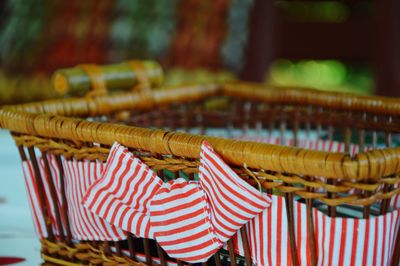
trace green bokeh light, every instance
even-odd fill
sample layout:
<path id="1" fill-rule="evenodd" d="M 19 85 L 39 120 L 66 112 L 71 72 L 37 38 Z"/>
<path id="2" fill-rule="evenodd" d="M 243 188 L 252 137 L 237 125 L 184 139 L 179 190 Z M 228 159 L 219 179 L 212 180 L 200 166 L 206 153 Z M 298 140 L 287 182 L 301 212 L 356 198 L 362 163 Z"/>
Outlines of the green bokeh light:
<path id="1" fill-rule="evenodd" d="M 286 86 L 290 86 L 309 87 L 327 90 L 342 91 L 348 91 L 362 93 L 369 93 L 372 91 L 373 81 L 370 70 L 363 68 L 352 68 L 341 62 L 336 60 L 303 60 L 295 62 L 285 59 L 279 59 L 274 62 L 271 67 L 267 78 L 267 82 L 273 85 Z"/>

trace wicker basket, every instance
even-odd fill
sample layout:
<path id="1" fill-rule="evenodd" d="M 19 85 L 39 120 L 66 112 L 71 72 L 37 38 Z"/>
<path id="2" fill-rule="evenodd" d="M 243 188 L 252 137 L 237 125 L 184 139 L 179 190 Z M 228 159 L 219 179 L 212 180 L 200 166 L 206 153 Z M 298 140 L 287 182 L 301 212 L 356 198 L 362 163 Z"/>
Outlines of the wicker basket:
<path id="1" fill-rule="evenodd" d="M 60 199 L 66 200 L 62 160 L 106 161 L 112 143 L 116 141 L 137 154 L 143 162 L 164 175 L 166 179 L 183 175 L 194 180 L 198 169 L 201 143 L 206 139 L 227 163 L 248 183 L 283 201 L 286 220 L 276 222 L 287 231 L 287 264 L 299 265 L 303 261 L 311 265 L 321 264 L 320 231 L 319 218 L 343 222 L 350 218 L 352 225 L 366 221 L 378 225 L 378 219 L 396 218 L 393 223 L 386 222 L 388 232 L 385 239 L 375 239 L 379 253 L 388 250 L 384 264 L 399 265 L 400 242 L 398 206 L 400 174 L 400 151 L 396 146 L 400 129 L 400 99 L 394 99 L 285 88 L 273 89 L 254 84 L 234 83 L 226 84 L 190 85 L 160 90 L 143 90 L 139 92 L 122 92 L 111 95 L 92 94 L 86 97 L 51 101 L 4 107 L 0 112 L 0 126 L 9 130 L 15 140 L 23 161 L 31 160 L 38 188 L 47 234 L 42 240 L 42 256 L 48 264 L 75 265 L 87 264 L 94 265 L 183 264 L 168 257 L 154 240 L 137 238 L 130 234 L 122 241 L 94 241 L 74 239 L 69 227 L 68 206 L 56 208 L 55 221 L 49 218 L 49 206 L 45 193 L 49 193 L 55 207 Z M 252 264 L 253 244 L 242 227 L 240 239 L 242 250 L 238 250 L 233 239 L 205 264 L 225 265 Z M 51 181 L 49 191 L 43 187 L 43 173 L 40 169 L 39 155 L 43 158 L 45 175 L 52 176 L 47 154 L 54 155 L 59 166 L 57 176 L 62 187 L 59 192 Z M 339 258 L 350 254 L 352 264 L 377 265 L 377 259 L 384 255 L 373 256 L 372 260 L 362 260 L 356 247 L 352 252 L 340 249 Z M 296 234 L 303 229 L 307 231 L 305 254 Z M 296 214 L 303 205 L 306 211 L 306 217 L 303 221 L 296 219 Z M 359 239 L 367 233 L 359 228 L 354 237 Z M 339 147 L 335 152 L 327 151 L 326 144 Z M 273 257 L 271 264 L 276 266 L 281 258 Z M 98 88 L 99 72 L 97 74 L 93 87 Z M 277 246 L 271 245 L 269 251 L 276 252 Z M 271 216 L 272 222 L 280 217 Z M 347 229 L 342 226 L 341 233 Z"/>

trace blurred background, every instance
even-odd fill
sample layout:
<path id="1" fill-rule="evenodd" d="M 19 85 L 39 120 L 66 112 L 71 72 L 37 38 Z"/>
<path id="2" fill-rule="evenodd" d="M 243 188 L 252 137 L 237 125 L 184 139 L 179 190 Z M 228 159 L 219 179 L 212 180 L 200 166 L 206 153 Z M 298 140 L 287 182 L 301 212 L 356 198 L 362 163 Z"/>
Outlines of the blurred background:
<path id="1" fill-rule="evenodd" d="M 237 79 L 260 82 L 273 85 L 311 87 L 328 90 L 400 97 L 400 1 L 394 0 L 379 1 L 365 0 L 320 1 L 274 0 L 150 0 L 143 1 L 135 0 L 1 0 L 0 5 L 0 105 L 58 97 L 50 85 L 50 77 L 54 70 L 83 63 L 107 64 L 128 59 L 150 59 L 160 61 L 166 73 L 165 84 L 170 85 L 187 82 L 223 81 Z"/>

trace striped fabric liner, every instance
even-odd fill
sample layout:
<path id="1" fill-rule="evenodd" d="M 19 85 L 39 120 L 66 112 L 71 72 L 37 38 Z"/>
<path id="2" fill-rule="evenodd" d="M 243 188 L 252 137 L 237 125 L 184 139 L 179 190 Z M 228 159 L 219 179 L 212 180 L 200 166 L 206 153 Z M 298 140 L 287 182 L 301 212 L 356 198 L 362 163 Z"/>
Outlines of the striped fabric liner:
<path id="1" fill-rule="evenodd" d="M 202 144 L 201 162 L 202 168 L 206 173 L 200 174 L 200 182 L 188 182 L 181 178 L 164 184 L 148 167 L 135 157 L 124 147 L 116 143 L 112 147 L 103 176 L 88 191 L 83 202 L 85 207 L 116 226 L 124 228 L 139 237 L 155 238 L 169 256 L 193 263 L 206 261 L 222 246 L 224 242 L 235 234 L 237 230 L 270 205 L 269 198 L 244 182 L 223 162 L 207 143 Z"/>
<path id="2" fill-rule="evenodd" d="M 395 239 L 400 225 L 399 210 L 394 211 L 385 215 L 367 219 L 330 218 L 315 209 L 314 216 L 315 229 L 318 236 L 317 240 L 319 253 L 318 262 L 319 265 L 391 265 L 389 260 L 392 256 L 394 251 Z"/>
<path id="3" fill-rule="evenodd" d="M 103 170 L 103 163 L 98 162 L 80 161 L 72 161 L 64 160 L 63 164 L 65 175 L 65 188 L 68 207 L 68 215 L 70 220 L 71 232 L 74 238 L 80 240 L 111 240 L 115 241 L 125 239 L 126 237 L 126 233 L 113 225 L 111 225 L 103 219 L 95 215 L 84 208 L 81 202 L 87 190 L 92 183 L 100 177 Z"/>
<path id="4" fill-rule="evenodd" d="M 212 225 L 209 218 L 209 209 L 206 195 L 197 182 L 188 182 L 182 178 L 178 178 L 163 185 L 152 200 L 150 209 L 151 217 L 151 227 L 153 228 L 156 240 L 169 256 L 188 262 L 204 262 L 219 249 L 222 245 L 216 236 Z"/>
<path id="5" fill-rule="evenodd" d="M 221 242 L 225 242 L 231 238 L 235 233 L 239 229 L 250 220 L 265 209 L 271 205 L 270 199 L 263 193 L 258 191 L 239 177 L 220 157 L 205 140 L 201 147 L 199 175 L 200 184 L 206 193 L 210 203 L 211 213 L 211 222 L 215 229 L 217 235 Z"/>
<path id="6" fill-rule="evenodd" d="M 40 200 L 32 162 L 30 160 L 22 162 L 22 167 L 28 195 L 29 203 L 30 204 L 34 223 L 35 231 L 39 238 L 47 237 L 46 227 L 42 211 L 40 207 Z M 50 191 L 49 180 L 45 170 L 43 158 L 38 158 L 40 174 L 43 185 L 45 203 L 47 207 L 54 234 L 57 236 L 59 231 L 56 221 L 56 210 L 61 214 L 62 202 L 60 201 L 60 197 L 57 197 L 57 206 L 54 206 Z M 49 154 L 48 159 L 50 167 L 51 175 L 56 191 L 56 195 L 61 195 L 60 188 L 60 181 L 58 167 L 55 157 Z M 65 228 L 65 217 L 62 218 L 63 227 Z"/>
<path id="7" fill-rule="evenodd" d="M 103 218 L 110 223 L 139 237 L 154 239 L 154 234 L 150 226 L 150 216 L 149 207 L 150 201 L 163 183 L 148 166 L 144 164 L 124 147 L 116 143 L 112 146 L 109 157 L 106 164 L 106 168 L 101 178 L 90 187 L 83 201 L 84 206 L 93 213 Z"/>
<path id="8" fill-rule="evenodd" d="M 40 200 L 36 182 L 34 175 L 33 167 L 31 161 L 22 161 L 22 168 L 26 186 L 29 203 L 31 211 L 36 235 L 40 238 L 47 238 L 47 233 L 46 226 L 42 210 L 40 206 Z"/>
<path id="9" fill-rule="evenodd" d="M 394 251 L 395 238 L 400 226 L 400 215 L 399 210 L 381 216 L 367 219 L 331 218 L 314 208 L 314 230 L 316 238 L 317 254 L 317 265 L 390 265 L 390 259 Z M 255 265 L 292 265 L 292 256 L 290 250 L 285 200 L 284 198 L 272 195 L 272 207 L 267 209 L 246 225 L 252 258 Z M 294 213 L 295 235 L 299 265 L 311 265 L 310 248 L 308 237 L 306 205 L 295 201 L 294 206 Z M 236 251 L 239 255 L 244 255 L 242 244 L 239 231 L 233 239 Z"/>
<path id="10" fill-rule="evenodd" d="M 54 206 L 50 191 L 49 178 L 46 173 L 45 168 L 43 157 L 39 159 L 40 172 L 42 177 L 45 194 L 46 198 L 47 206 L 49 206 L 49 215 L 52 222 L 53 230 L 57 236 L 59 229 L 56 220 L 56 210 L 60 215 L 61 219 L 63 228 L 66 229 L 66 221 L 67 217 L 62 216 L 62 211 L 63 206 L 61 194 L 61 182 L 59 168 L 56 159 L 54 155 L 48 154 L 47 156 L 50 168 L 50 173 L 57 197 L 56 201 L 58 206 Z"/>

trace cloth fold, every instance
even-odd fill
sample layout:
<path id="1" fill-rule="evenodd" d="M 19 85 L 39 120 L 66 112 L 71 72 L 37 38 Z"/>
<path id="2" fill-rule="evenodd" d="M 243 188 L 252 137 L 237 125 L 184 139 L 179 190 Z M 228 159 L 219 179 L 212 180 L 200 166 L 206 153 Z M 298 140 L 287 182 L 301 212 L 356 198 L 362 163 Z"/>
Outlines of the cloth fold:
<path id="1" fill-rule="evenodd" d="M 84 206 L 97 215 L 114 225 L 130 232 L 139 237 L 151 238 L 156 240 L 169 256 L 192 263 L 205 261 L 222 247 L 224 243 L 234 235 L 240 228 L 257 215 L 270 206 L 271 201 L 269 197 L 246 183 L 226 164 L 206 141 L 201 146 L 199 177 L 199 182 L 187 181 L 181 178 L 165 183 L 149 168 L 124 147 L 117 143 L 113 145 L 102 176 L 88 190 L 83 200 Z"/>

